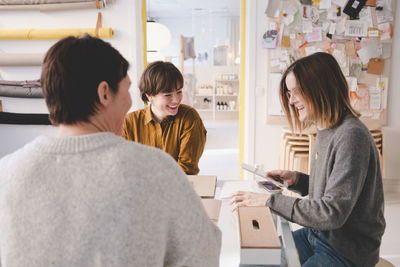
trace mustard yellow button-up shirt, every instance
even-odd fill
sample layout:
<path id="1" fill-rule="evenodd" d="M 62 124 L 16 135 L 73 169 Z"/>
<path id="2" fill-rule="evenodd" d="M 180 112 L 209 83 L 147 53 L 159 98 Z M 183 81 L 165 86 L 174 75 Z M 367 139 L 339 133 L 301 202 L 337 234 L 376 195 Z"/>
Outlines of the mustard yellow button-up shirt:
<path id="1" fill-rule="evenodd" d="M 182 168 L 186 174 L 198 174 L 199 170 L 198 163 L 203 152 L 206 140 L 206 130 L 200 117 L 196 110 L 189 106 L 181 104 L 178 111 L 177 115 L 173 116 L 169 116 L 160 123 L 156 121 L 149 107 L 128 114 L 125 119 L 123 130 L 123 135 L 126 139 L 161 149 L 172 156 Z"/>

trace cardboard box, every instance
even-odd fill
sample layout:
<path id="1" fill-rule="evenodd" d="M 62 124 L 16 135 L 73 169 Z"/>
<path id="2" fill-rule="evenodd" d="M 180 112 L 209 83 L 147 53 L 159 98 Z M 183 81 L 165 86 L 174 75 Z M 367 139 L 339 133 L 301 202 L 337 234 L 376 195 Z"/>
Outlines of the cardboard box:
<path id="1" fill-rule="evenodd" d="M 209 199 L 201 199 L 202 203 L 207 214 L 213 222 L 217 224 L 218 222 L 221 206 L 222 201 L 221 200 Z"/>
<path id="2" fill-rule="evenodd" d="M 241 247 L 240 254 L 240 264 L 275 264 L 279 265 L 281 262 L 281 245 L 272 216 L 268 207 L 238 207 L 238 214 L 240 238 Z"/>
<path id="3" fill-rule="evenodd" d="M 202 198 L 214 198 L 215 194 L 216 184 L 217 178 L 216 176 L 198 175 L 187 175 L 187 176 L 189 180 L 192 184 L 197 194 Z"/>

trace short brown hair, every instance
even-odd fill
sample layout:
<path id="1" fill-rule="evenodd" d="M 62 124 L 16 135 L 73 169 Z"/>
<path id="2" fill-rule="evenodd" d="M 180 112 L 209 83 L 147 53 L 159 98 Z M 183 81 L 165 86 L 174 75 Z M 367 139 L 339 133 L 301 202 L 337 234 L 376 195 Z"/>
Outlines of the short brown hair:
<path id="1" fill-rule="evenodd" d="M 309 105 L 314 116 L 315 122 L 323 125 L 328 128 L 335 126 L 343 119 L 345 115 L 350 113 L 357 117 L 361 116 L 358 112 L 354 110 L 350 103 L 348 84 L 341 70 L 339 65 L 333 56 L 327 53 L 319 52 L 300 59 L 291 64 L 282 76 L 280 83 L 280 99 L 288 120 L 291 129 L 302 130 L 310 126 L 310 122 L 300 122 L 297 109 L 292 105 L 290 105 L 289 100 L 286 95 L 288 90 L 286 83 L 286 78 L 289 73 L 293 73 L 296 78 L 300 88 L 298 88 L 299 92 Z"/>
<path id="2" fill-rule="evenodd" d="M 183 86 L 183 77 L 181 73 L 172 63 L 160 61 L 155 61 L 147 66 L 142 75 L 140 80 L 139 87 L 142 99 L 146 104 L 149 100 L 145 94 L 153 96 L 161 92 L 170 92 L 181 89 Z"/>
<path id="3" fill-rule="evenodd" d="M 99 84 L 103 81 L 107 82 L 111 89 L 115 94 L 118 90 L 118 84 L 127 74 L 129 63 L 123 58 L 121 54 L 108 43 L 98 38 L 87 35 L 81 38 L 71 37 L 65 38 L 59 41 L 50 48 L 46 54 L 42 65 L 41 84 L 43 92 L 50 115 L 50 120 L 54 125 L 63 124 L 72 124 L 82 121 L 88 121 L 90 117 L 97 112 L 99 101 L 97 90 Z"/>

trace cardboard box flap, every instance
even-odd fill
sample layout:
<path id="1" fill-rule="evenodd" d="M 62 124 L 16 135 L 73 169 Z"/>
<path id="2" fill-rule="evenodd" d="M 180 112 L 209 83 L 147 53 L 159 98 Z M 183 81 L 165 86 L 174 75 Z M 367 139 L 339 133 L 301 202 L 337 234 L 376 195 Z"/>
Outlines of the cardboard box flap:
<path id="1" fill-rule="evenodd" d="M 197 194 L 201 197 L 210 198 L 214 198 L 215 194 L 216 184 L 217 180 L 216 176 L 209 175 L 211 176 L 205 175 L 187 175 L 187 176 L 189 180 L 192 184 Z"/>
<path id="2" fill-rule="evenodd" d="M 240 232 L 241 248 L 253 248 L 276 249 L 280 249 L 281 245 L 272 217 L 269 207 L 239 207 L 238 212 L 239 228 Z"/>
<path id="3" fill-rule="evenodd" d="M 221 206 L 222 201 L 221 200 L 209 199 L 201 199 L 202 203 L 207 214 L 214 222 L 218 222 Z"/>

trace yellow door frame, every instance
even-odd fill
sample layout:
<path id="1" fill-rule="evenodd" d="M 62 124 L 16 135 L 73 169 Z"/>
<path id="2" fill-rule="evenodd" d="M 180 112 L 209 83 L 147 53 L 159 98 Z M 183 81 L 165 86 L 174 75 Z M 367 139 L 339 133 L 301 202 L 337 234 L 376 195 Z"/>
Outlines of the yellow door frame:
<path id="1" fill-rule="evenodd" d="M 244 154 L 245 114 L 245 67 L 246 39 L 246 0 L 240 0 L 240 78 L 239 101 L 239 164 L 241 165 L 244 160 Z M 146 0 L 142 0 L 142 19 L 143 41 L 143 55 L 144 69 L 147 65 L 147 30 L 146 25 L 147 21 L 147 17 Z M 240 167 L 240 176 L 243 180 L 243 171 Z"/>
<path id="2" fill-rule="evenodd" d="M 246 0 L 240 0 L 240 78 L 239 101 L 239 165 L 243 164 L 244 158 L 244 151 L 245 129 L 245 63 L 246 59 L 245 55 L 246 51 Z M 240 178 L 243 179 L 243 171 L 240 167 Z"/>

